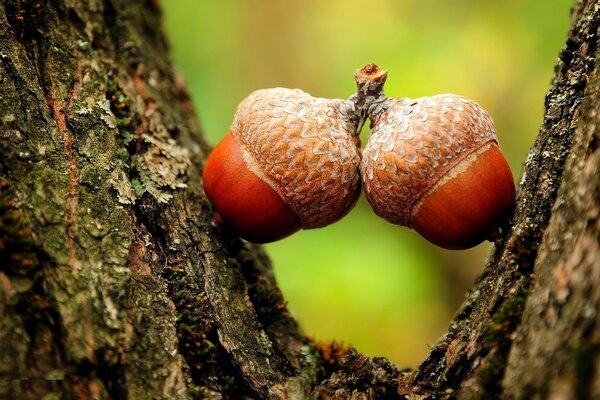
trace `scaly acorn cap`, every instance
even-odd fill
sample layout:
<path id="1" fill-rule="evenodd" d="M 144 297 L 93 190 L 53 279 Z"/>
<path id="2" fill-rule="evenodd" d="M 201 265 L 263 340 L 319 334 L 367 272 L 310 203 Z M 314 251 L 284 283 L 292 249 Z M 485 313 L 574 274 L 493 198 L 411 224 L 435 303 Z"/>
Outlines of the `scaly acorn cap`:
<path id="1" fill-rule="evenodd" d="M 233 135 L 242 148 L 247 167 L 271 187 L 298 216 L 304 229 L 322 227 L 338 220 L 348 213 L 356 202 L 360 193 L 360 144 L 358 136 L 354 134 L 358 121 L 352 101 L 316 98 L 298 89 L 273 88 L 254 91 L 238 106 L 231 129 Z"/>
<path id="2" fill-rule="evenodd" d="M 425 194 L 435 186 L 444 175 L 469 155 L 487 148 L 490 143 L 497 147 L 497 141 L 494 124 L 489 114 L 475 102 L 465 97 L 451 93 L 414 99 L 404 98 L 387 98 L 373 104 L 369 112 L 372 123 L 372 130 L 367 144 L 363 151 L 361 166 L 361 174 L 366 195 L 376 214 L 393 223 L 410 227 L 412 214 L 419 208 L 419 203 Z"/>

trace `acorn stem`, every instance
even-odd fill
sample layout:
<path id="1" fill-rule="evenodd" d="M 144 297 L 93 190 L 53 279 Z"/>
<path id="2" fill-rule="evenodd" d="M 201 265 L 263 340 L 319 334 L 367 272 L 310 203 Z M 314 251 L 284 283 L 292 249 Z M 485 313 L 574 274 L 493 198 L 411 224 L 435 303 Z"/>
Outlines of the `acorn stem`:
<path id="1" fill-rule="evenodd" d="M 373 62 L 354 72 L 355 81 L 356 81 L 359 93 L 366 97 L 371 96 L 377 97 L 383 94 L 383 87 L 387 78 L 387 71 L 382 69 Z"/>
<path id="2" fill-rule="evenodd" d="M 374 62 L 366 65 L 362 68 L 355 71 L 354 75 L 357 86 L 357 93 L 348 99 L 353 102 L 355 107 L 355 113 L 359 120 L 355 134 L 358 135 L 367 119 L 369 109 L 374 103 L 378 103 L 384 100 L 385 96 L 383 90 L 387 75 L 387 71 L 380 68 Z"/>

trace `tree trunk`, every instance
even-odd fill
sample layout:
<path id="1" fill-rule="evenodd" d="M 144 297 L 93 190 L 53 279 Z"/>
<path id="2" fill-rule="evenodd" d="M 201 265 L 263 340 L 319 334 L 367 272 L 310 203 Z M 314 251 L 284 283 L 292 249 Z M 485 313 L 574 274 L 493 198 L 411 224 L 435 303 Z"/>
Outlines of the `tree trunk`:
<path id="1" fill-rule="evenodd" d="M 263 249 L 222 233 L 212 222 L 212 212 L 202 190 L 200 176 L 208 148 L 195 121 L 190 100 L 168 60 L 157 1 L 2 0 L 0 8 L 0 399 L 98 398 L 103 399 L 372 398 L 600 398 L 600 126 L 600 0 L 578 0 L 574 6 L 569 37 L 557 63 L 555 79 L 546 99 L 545 121 L 527 159 L 510 228 L 506 229 L 483 273 L 445 335 L 416 371 L 401 371 L 385 359 L 368 357 L 336 345 L 317 345 L 302 335 L 286 308 Z"/>

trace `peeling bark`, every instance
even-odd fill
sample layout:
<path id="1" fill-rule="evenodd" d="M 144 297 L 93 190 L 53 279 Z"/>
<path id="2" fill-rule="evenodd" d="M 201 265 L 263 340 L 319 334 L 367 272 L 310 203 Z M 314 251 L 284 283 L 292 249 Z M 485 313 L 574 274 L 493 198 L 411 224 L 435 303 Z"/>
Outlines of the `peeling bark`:
<path id="1" fill-rule="evenodd" d="M 289 314 L 263 249 L 222 233 L 212 222 L 212 212 L 199 183 L 203 162 L 209 150 L 198 127 L 186 91 L 166 57 L 167 45 L 160 27 L 160 13 L 155 1 L 20 0 L 0 2 L 0 291 L 0 398 L 100 398 L 104 399 L 279 398 L 594 398 L 600 396 L 600 211 L 598 105 L 600 101 L 600 1 L 578 0 L 573 8 L 571 32 L 557 63 L 553 85 L 547 96 L 545 121 L 526 161 L 515 213 L 468 299 L 458 311 L 447 333 L 415 371 L 402 371 L 383 358 L 371 358 L 333 344 L 315 344 L 303 336 Z"/>

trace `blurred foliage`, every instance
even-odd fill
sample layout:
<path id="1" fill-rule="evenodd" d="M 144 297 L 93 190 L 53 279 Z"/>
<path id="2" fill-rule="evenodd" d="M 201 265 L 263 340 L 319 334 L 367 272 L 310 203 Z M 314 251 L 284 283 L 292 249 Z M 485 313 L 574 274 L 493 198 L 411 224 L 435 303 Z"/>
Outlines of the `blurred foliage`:
<path id="1" fill-rule="evenodd" d="M 544 97 L 552 78 L 554 62 L 568 31 L 570 0 L 510 0 L 499 2 L 472 0 L 386 0 L 368 3 L 358 0 L 306 1 L 249 0 L 171 0 L 162 2 L 173 59 L 186 79 L 206 136 L 214 144 L 227 133 L 236 105 L 254 89 L 280 86 L 299 88 L 319 97 L 348 97 L 354 92 L 353 70 L 373 61 L 389 71 L 386 94 L 398 97 L 417 97 L 450 92 L 472 97 L 488 109 L 496 122 L 500 142 L 518 181 L 523 161 L 542 121 Z M 322 340 L 338 339 L 368 354 L 388 357 L 402 367 L 414 367 L 442 335 L 470 285 L 482 269 L 489 243 L 463 252 L 442 251 L 429 245 L 409 230 L 388 224 L 375 216 L 364 199 L 343 221 L 324 229 L 301 232 L 267 247 L 280 285 L 292 310 L 308 334 Z"/>

